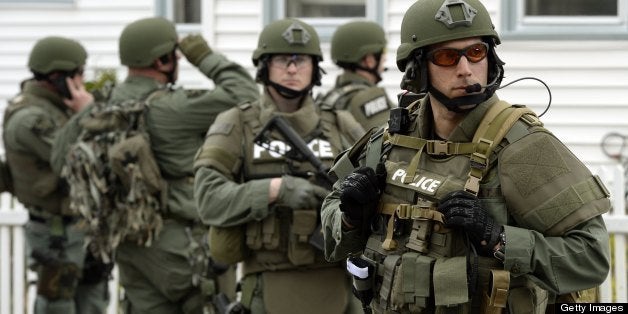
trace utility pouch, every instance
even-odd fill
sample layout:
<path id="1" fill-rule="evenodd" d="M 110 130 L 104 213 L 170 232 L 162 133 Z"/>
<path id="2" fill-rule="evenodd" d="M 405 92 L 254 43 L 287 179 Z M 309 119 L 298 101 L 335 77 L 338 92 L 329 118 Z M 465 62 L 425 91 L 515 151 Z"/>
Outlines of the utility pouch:
<path id="1" fill-rule="evenodd" d="M 312 264 L 315 260 L 315 251 L 313 246 L 309 242 L 309 238 L 313 233 L 317 224 L 317 212 L 313 210 L 293 210 L 292 221 L 288 243 L 288 257 L 291 263 L 297 266 Z"/>
<path id="2" fill-rule="evenodd" d="M 406 252 L 401 257 L 401 262 L 395 275 L 393 281 L 389 307 L 395 310 L 406 308 L 413 313 L 421 313 L 428 305 L 428 301 L 431 295 L 433 295 L 432 288 L 432 272 L 435 261 L 434 257 L 425 256 L 415 252 Z"/>
<path id="3" fill-rule="evenodd" d="M 280 228 L 279 219 L 275 215 L 271 215 L 262 220 L 262 242 L 266 250 L 275 250 L 279 248 L 280 238 Z"/>
<path id="4" fill-rule="evenodd" d="M 261 235 L 262 223 L 263 222 L 259 221 L 248 222 L 246 228 L 246 244 L 249 249 L 254 250 L 260 250 L 262 247 L 262 237 Z"/>
<path id="5" fill-rule="evenodd" d="M 279 248 L 280 238 L 280 228 L 279 219 L 274 215 L 269 215 L 261 221 L 250 222 L 247 224 L 246 237 L 246 245 L 252 250 L 259 250 L 263 248 L 267 250 L 275 250 Z"/>
<path id="6" fill-rule="evenodd" d="M 406 246 L 407 247 L 418 252 L 426 254 L 429 252 L 429 243 L 434 223 L 433 220 L 427 219 L 417 219 L 413 221 L 412 230 Z"/>
<path id="7" fill-rule="evenodd" d="M 209 231 L 208 238 L 209 236 L 209 248 L 212 259 L 217 262 L 227 264 L 234 264 L 244 260 L 248 254 L 248 250 L 245 244 L 245 234 L 242 226 L 226 227 L 220 227 L 212 226 Z"/>
<path id="8" fill-rule="evenodd" d="M 109 153 L 109 158 L 111 162 L 112 171 L 118 176 L 126 189 L 131 189 L 134 183 L 140 175 L 146 187 L 148 193 L 153 194 L 159 192 L 166 191 L 165 182 L 162 177 L 158 166 L 147 138 L 141 134 L 136 134 L 117 143 L 110 148 Z M 128 169 L 132 163 L 131 169 Z"/>
<path id="9" fill-rule="evenodd" d="M 39 277 L 37 283 L 37 293 L 49 300 L 67 299 L 71 299 L 74 297 L 76 288 L 80 275 L 80 270 L 76 264 L 57 260 L 40 266 L 39 271 Z"/>
<path id="10" fill-rule="evenodd" d="M 495 269 L 491 270 L 490 269 L 488 290 L 482 292 L 481 312 L 487 314 L 499 314 L 503 313 L 507 303 L 508 294 L 510 282 L 510 272 L 505 270 L 500 270 Z"/>
<path id="11" fill-rule="evenodd" d="M 508 295 L 508 312 L 514 314 L 520 314 L 527 313 L 540 314 L 545 313 L 548 302 L 548 292 L 544 290 L 532 282 L 526 279 L 523 285 L 521 284 L 514 284 L 515 288 L 511 288 Z"/>

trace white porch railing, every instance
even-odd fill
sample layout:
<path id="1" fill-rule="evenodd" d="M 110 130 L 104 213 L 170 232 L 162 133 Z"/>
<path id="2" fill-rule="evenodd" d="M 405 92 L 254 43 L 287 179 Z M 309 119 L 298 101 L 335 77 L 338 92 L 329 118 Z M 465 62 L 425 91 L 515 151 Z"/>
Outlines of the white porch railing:
<path id="1" fill-rule="evenodd" d="M 36 274 L 27 268 L 25 241 L 23 226 L 28 221 L 28 213 L 9 193 L 0 193 L 0 314 L 32 314 L 36 291 Z M 113 280 L 109 280 L 109 294 L 111 298 L 106 314 L 118 314 L 119 292 L 117 267 L 113 269 Z"/>
<path id="2" fill-rule="evenodd" d="M 24 208 L 7 193 L 1 193 L 0 198 L 0 314 L 31 314 L 35 293 L 35 287 L 33 283 L 36 275 L 26 268 L 25 245 L 23 226 L 28 219 L 28 215 Z M 601 302 L 628 302 L 627 274 L 628 268 L 628 261 L 626 260 L 628 231 L 628 214 L 626 210 L 624 168 L 619 165 L 594 165 L 589 168 L 600 176 L 610 191 L 613 204 L 613 212 L 604 215 L 608 231 L 613 237 L 611 250 L 613 257 L 612 268 L 607 279 L 600 288 Z M 109 305 L 107 314 L 113 314 L 118 313 L 119 293 L 116 270 L 114 268 L 114 279 L 109 282 L 111 301 Z"/>

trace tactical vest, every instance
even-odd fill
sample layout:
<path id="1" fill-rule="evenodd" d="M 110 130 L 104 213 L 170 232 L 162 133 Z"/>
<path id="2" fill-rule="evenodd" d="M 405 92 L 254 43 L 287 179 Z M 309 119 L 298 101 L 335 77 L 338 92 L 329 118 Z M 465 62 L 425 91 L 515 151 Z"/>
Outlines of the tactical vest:
<path id="1" fill-rule="evenodd" d="M 335 110 L 346 110 L 352 113 L 355 119 L 367 130 L 373 127 L 379 127 L 387 122 L 388 116 L 388 112 L 391 106 L 384 90 L 378 87 L 365 85 L 364 83 L 352 83 L 332 90 L 321 99 L 317 99 L 317 103 L 322 109 Z"/>
<path id="2" fill-rule="evenodd" d="M 31 153 L 17 151 L 5 145 L 7 162 L 12 175 L 14 194 L 18 200 L 37 215 L 44 216 L 51 214 L 70 214 L 68 198 L 59 190 L 59 178 L 52 170 L 48 160 L 42 160 Z M 60 128 L 68 121 L 69 117 L 65 112 L 50 102 L 40 99 L 35 96 L 23 93 L 10 100 L 4 115 L 3 122 L 5 135 L 9 119 L 16 113 L 31 106 L 35 106 L 46 112 L 53 122 L 52 128 Z"/>
<path id="3" fill-rule="evenodd" d="M 250 254 L 244 262 L 244 274 L 270 270 L 285 270 L 300 267 L 314 268 L 334 266 L 324 260 L 323 253 L 307 242 L 318 224 L 318 208 L 297 209 L 291 208 L 281 208 L 277 206 L 269 216 L 258 222 L 249 222 L 246 227 L 246 246 Z M 267 149 L 253 143 L 254 136 L 259 133 L 263 126 L 263 122 L 259 120 L 259 107 L 248 104 L 239 106 L 243 123 L 244 158 L 242 168 L 242 178 L 244 182 L 257 179 L 280 177 L 285 174 L 301 176 L 316 172 L 315 168 L 306 161 L 295 161 L 285 157 L 284 154 L 290 154 L 288 145 L 279 139 L 271 140 Z M 346 145 L 338 129 L 336 116 L 333 111 L 320 110 L 320 122 L 313 132 L 301 137 L 311 150 L 326 166 L 330 167 L 334 159 Z M 315 184 L 324 185 L 321 181 Z"/>
<path id="4" fill-rule="evenodd" d="M 529 311 L 532 305 L 534 313 L 544 313 L 547 300 L 547 292 L 522 276 L 512 278 L 497 259 L 479 256 L 469 252 L 470 245 L 463 232 L 444 227 L 442 214 L 437 210 L 438 200 L 451 191 L 464 189 L 478 196 L 489 213 L 501 225 L 510 220 L 499 186 L 499 178 L 493 170 L 504 136 L 510 143 L 532 132 L 546 132 L 538 118 L 529 109 L 512 107 L 504 102 L 498 102 L 489 109 L 477 130 L 473 142 L 465 143 L 431 140 L 400 134 L 390 134 L 384 129 L 370 137 L 365 156 L 366 164 L 374 168 L 383 156 L 387 172 L 386 187 L 378 206 L 379 214 L 372 225 L 372 233 L 361 258 L 374 268 L 374 295 L 372 304 L 377 312 L 420 313 L 435 305 L 437 312 L 447 309 L 447 313 L 501 313 L 508 301 L 511 310 Z M 348 154 L 339 159 L 333 170 L 341 177 L 347 174 Z"/>

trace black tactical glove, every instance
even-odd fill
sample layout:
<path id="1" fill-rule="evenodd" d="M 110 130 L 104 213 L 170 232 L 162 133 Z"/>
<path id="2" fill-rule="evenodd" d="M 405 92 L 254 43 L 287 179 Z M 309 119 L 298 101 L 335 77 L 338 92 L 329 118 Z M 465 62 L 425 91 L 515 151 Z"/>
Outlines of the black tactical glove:
<path id="1" fill-rule="evenodd" d="M 475 248 L 479 250 L 480 254 L 484 256 L 492 256 L 494 247 L 499 241 L 499 235 L 503 226 L 497 225 L 493 219 L 482 206 L 478 198 L 470 193 L 461 190 L 450 192 L 441 199 L 438 209 L 444 215 L 446 227 L 461 228 L 468 234 Z"/>
<path id="2" fill-rule="evenodd" d="M 385 184 L 386 174 L 386 170 L 383 163 L 379 163 L 374 171 L 371 167 L 361 167 L 356 169 L 343 180 L 339 186 L 340 198 L 340 209 L 343 213 L 345 221 L 352 226 L 361 226 L 364 228 L 373 215 L 381 193 Z"/>
<path id="3" fill-rule="evenodd" d="M 204 58 L 208 55 L 212 53 L 212 51 L 205 39 L 200 35 L 196 34 L 192 34 L 187 36 L 179 42 L 179 47 L 181 51 L 189 62 L 196 66 L 198 66 Z"/>
<path id="4" fill-rule="evenodd" d="M 289 207 L 293 209 L 314 209 L 318 210 L 321 205 L 323 200 L 328 195 L 329 191 L 322 187 L 316 185 L 305 179 L 288 175 L 283 175 L 276 203 L 282 206 Z"/>

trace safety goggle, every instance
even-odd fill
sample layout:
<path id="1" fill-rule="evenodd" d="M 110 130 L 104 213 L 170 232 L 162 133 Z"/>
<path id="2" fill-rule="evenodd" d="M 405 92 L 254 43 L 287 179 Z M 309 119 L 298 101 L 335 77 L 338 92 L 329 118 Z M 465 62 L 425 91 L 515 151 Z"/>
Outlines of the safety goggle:
<path id="1" fill-rule="evenodd" d="M 311 64 L 312 58 L 310 55 L 300 54 L 295 54 L 293 55 L 274 55 L 270 60 L 272 65 L 281 68 L 289 68 L 290 64 L 294 64 L 298 69 L 302 68 L 307 65 Z"/>
<path id="2" fill-rule="evenodd" d="M 461 57 L 465 56 L 469 62 L 474 63 L 482 61 L 487 55 L 489 46 L 485 42 L 480 42 L 461 49 L 449 48 L 439 48 L 431 51 L 427 54 L 427 58 L 434 64 L 439 66 L 448 67 L 457 65 Z"/>

